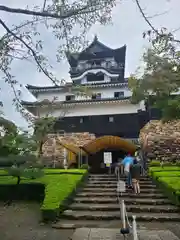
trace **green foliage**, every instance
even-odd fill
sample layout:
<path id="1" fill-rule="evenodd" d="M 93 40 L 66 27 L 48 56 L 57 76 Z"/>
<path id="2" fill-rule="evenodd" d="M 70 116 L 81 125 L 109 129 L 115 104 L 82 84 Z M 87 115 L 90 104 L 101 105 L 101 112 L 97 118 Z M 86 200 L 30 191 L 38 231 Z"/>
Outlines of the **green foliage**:
<path id="1" fill-rule="evenodd" d="M 39 168 L 25 168 L 24 170 L 23 168 L 22 174 L 21 176 L 28 179 L 35 179 L 40 178 L 44 176 L 44 171 L 43 171 Z"/>
<path id="2" fill-rule="evenodd" d="M 180 177 L 180 168 L 179 171 L 169 171 L 169 170 L 157 172 L 155 171 L 152 172 L 152 176 L 156 178 L 163 177 Z"/>
<path id="3" fill-rule="evenodd" d="M 1 157 L 5 157 L 8 156 L 8 159 L 6 159 L 6 162 L 11 162 L 10 157 L 9 155 L 28 154 L 35 151 L 37 147 L 34 140 L 25 132 L 24 133 L 20 133 L 17 128 L 15 124 L 8 120 L 1 117 L 0 120 L 1 133 L 0 136 L 0 155 Z M 2 167 L 1 163 L 4 161 L 1 159 L 0 159 L 0 164 Z"/>
<path id="4" fill-rule="evenodd" d="M 68 170 L 60 170 L 60 172 L 65 174 L 52 174 L 57 172 L 58 169 L 47 169 L 46 171 L 52 170 L 50 174 L 45 175 L 42 177 L 34 180 L 30 179 L 22 179 L 22 180 L 16 191 L 16 195 L 12 194 L 12 197 L 15 197 L 19 199 L 31 199 L 35 200 L 35 196 L 38 201 L 41 197 L 38 195 L 43 193 L 39 185 L 45 186 L 44 199 L 41 209 L 44 220 L 55 220 L 55 219 L 59 213 L 60 209 L 64 209 L 65 202 L 69 196 L 76 188 L 88 171 L 84 170 L 80 170 L 76 169 L 67 171 Z M 7 183 L 10 187 L 12 185 L 15 190 L 14 186 L 16 183 L 15 179 L 9 176 L 0 176 L 0 190 L 1 190 L 3 185 L 5 186 L 3 191 L 0 192 L 0 198 L 3 199 L 5 198 L 4 195 L 9 196 L 8 192 L 6 191 L 7 187 Z M 36 189 L 39 188 L 39 192 L 35 191 L 36 194 L 33 194 L 34 189 Z M 18 196 L 17 192 L 23 195 Z M 27 192 L 31 189 L 31 193 Z"/>
<path id="5" fill-rule="evenodd" d="M 9 120 L 8 120 L 1 116 L 0 118 L 0 122 L 1 134 L 0 133 L 1 137 L 5 134 L 5 135 L 7 134 L 16 135 L 17 131 L 17 127 L 14 123 Z"/>
<path id="6" fill-rule="evenodd" d="M 53 117 L 41 117 L 43 118 L 36 119 L 34 124 L 35 128 L 34 129 L 34 135 L 33 137 L 37 145 L 38 152 L 38 156 L 41 157 L 42 155 L 42 149 L 43 145 L 45 142 L 47 138 L 47 134 L 52 132 L 52 131 L 54 127 L 54 123 L 55 125 L 56 119 Z"/>
<path id="7" fill-rule="evenodd" d="M 165 102 L 166 104 L 162 109 L 162 114 L 164 122 L 165 121 L 167 121 L 175 119 L 180 119 L 180 98 L 179 96 L 173 99 L 169 99 Z"/>
<path id="8" fill-rule="evenodd" d="M 81 167 L 81 169 L 87 169 L 88 170 L 89 169 L 89 165 L 87 164 L 83 164 Z"/>
<path id="9" fill-rule="evenodd" d="M 160 172 L 158 167 L 150 168 L 150 172 L 149 172 L 152 178 L 155 180 L 157 184 L 164 192 L 174 204 L 180 205 L 180 167 L 174 167 L 167 166 L 169 167 L 165 167 L 163 171 L 162 167 Z"/>
<path id="10" fill-rule="evenodd" d="M 179 65 L 180 59 L 180 54 L 179 50 L 175 44 L 172 34 L 168 33 L 163 28 L 161 36 L 156 34 L 152 36 L 150 32 L 148 35 L 150 38 L 151 46 L 143 56 L 144 62 L 144 71 L 142 77 L 136 77 L 134 76 L 129 79 L 129 84 L 130 88 L 133 92 L 132 97 L 132 103 L 136 103 L 142 100 L 148 101 L 152 99 L 151 98 L 155 99 L 152 105 L 158 108 L 162 111 L 162 117 L 164 121 L 168 121 L 174 119 L 180 119 L 180 98 L 172 95 L 173 94 L 177 93 L 180 86 L 180 69 Z"/>
<path id="11" fill-rule="evenodd" d="M 154 160 L 152 160 L 149 165 L 151 167 L 156 166 L 160 166 L 160 161 Z"/>
<path id="12" fill-rule="evenodd" d="M 58 209 L 65 199 L 73 190 L 76 186 L 78 181 L 79 182 L 81 180 L 83 175 L 69 174 L 61 174 L 58 181 L 57 182 L 58 178 L 57 179 L 56 175 L 51 175 L 51 179 L 47 186 L 45 190 L 45 198 L 41 209 L 44 210 L 49 210 Z"/>
<path id="13" fill-rule="evenodd" d="M 154 172 L 161 172 L 172 171 L 170 172 L 174 171 L 177 172 L 175 171 L 180 171 L 180 166 L 178 165 L 179 166 L 173 165 L 175 166 L 169 165 L 165 165 L 163 168 L 159 166 L 153 166 L 149 168 L 150 173 L 151 171 Z"/>
<path id="14" fill-rule="evenodd" d="M 9 160 L 14 163 L 12 166 L 6 169 L 9 175 L 17 178 L 17 184 L 19 184 L 22 178 L 24 178 L 35 179 L 43 176 L 44 174 L 45 173 L 41 170 L 42 169 L 37 167 L 37 163 L 38 159 L 33 155 L 11 155 L 10 157 L 9 155 Z M 23 165 L 22 163 L 23 161 Z"/>

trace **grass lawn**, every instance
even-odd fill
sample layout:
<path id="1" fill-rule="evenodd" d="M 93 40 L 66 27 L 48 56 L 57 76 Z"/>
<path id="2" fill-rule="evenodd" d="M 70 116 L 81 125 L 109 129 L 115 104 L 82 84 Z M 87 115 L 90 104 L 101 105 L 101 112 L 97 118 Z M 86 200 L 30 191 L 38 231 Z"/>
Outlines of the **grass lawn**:
<path id="1" fill-rule="evenodd" d="M 163 189 L 167 196 L 169 196 L 172 201 L 178 205 L 180 205 L 180 167 L 178 166 L 167 166 L 163 167 L 150 167 L 149 170 L 149 175 L 156 181 L 159 186 Z"/>
<path id="2" fill-rule="evenodd" d="M 45 185 L 45 195 L 43 203 L 41 207 L 42 212 L 43 211 L 50 211 L 48 212 L 58 211 L 61 206 L 66 198 L 69 196 L 76 187 L 76 186 L 82 179 L 84 175 L 87 171 L 85 170 L 71 169 L 73 170 L 46 169 L 45 172 L 47 175 L 46 174 L 42 177 L 34 180 L 31 180 L 23 179 L 20 184 L 40 184 Z M 16 178 L 9 176 L 0 176 L 0 185 L 9 185 L 16 184 L 17 180 Z M 63 173 L 67 173 L 65 174 L 54 174 L 52 173 L 57 173 L 59 172 Z M 74 173 L 80 173 L 78 174 L 72 174 Z M 2 172 L 3 174 L 3 170 L 0 170 Z"/>

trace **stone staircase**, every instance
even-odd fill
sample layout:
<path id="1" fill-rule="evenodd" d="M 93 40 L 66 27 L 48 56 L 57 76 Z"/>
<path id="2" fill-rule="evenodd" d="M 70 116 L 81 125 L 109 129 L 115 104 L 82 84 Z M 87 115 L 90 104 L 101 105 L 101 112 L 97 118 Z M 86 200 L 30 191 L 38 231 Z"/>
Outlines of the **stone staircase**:
<path id="1" fill-rule="evenodd" d="M 57 223 L 52 226 L 55 228 L 68 228 L 91 227 L 97 227 L 112 228 L 121 227 L 119 206 L 118 202 L 116 189 L 117 187 L 117 181 L 115 175 L 90 175 L 87 183 L 81 192 L 77 193 L 76 197 L 75 197 L 73 202 L 65 212 L 61 215 L 61 219 Z M 172 204 L 152 182 L 149 178 L 145 176 L 140 178 L 141 191 L 141 195 L 134 195 L 131 190 L 127 190 L 121 198 L 125 200 L 126 207 L 129 219 L 130 220 L 132 219 L 132 215 L 136 215 L 137 222 L 155 222 L 155 224 L 163 222 L 180 222 L 180 209 Z"/>

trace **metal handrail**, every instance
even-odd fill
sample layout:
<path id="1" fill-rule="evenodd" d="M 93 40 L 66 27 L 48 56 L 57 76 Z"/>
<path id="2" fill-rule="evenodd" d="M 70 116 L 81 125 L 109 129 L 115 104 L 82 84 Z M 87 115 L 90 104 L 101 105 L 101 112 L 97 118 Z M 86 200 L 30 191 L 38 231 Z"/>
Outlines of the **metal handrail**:
<path id="1" fill-rule="evenodd" d="M 120 213 L 123 229 L 126 229 L 126 220 L 127 222 L 127 223 L 130 229 L 132 229 L 133 240 L 138 240 L 137 227 L 136 218 L 137 217 L 133 215 L 132 217 L 133 221 L 132 220 L 132 225 L 130 224 L 127 213 L 126 208 L 125 201 L 123 200 L 124 199 L 120 200 L 119 191 L 117 191 L 118 200 L 120 209 Z M 118 182 L 120 179 L 120 173 L 118 170 Z M 122 191 L 121 194 L 122 196 Z"/>

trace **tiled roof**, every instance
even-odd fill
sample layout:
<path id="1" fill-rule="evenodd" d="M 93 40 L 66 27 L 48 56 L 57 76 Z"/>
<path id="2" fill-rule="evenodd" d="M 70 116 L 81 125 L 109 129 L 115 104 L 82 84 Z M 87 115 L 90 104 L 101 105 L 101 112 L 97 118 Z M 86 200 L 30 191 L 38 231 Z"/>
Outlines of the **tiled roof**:
<path id="1" fill-rule="evenodd" d="M 53 92 L 60 91 L 64 91 L 68 86 L 70 87 L 74 85 L 75 86 L 77 85 L 73 83 L 68 83 L 67 85 L 59 86 L 39 86 L 27 85 L 26 88 L 31 92 L 44 92 L 49 91 Z M 99 83 L 95 83 L 84 85 L 82 85 L 82 86 L 90 88 L 95 88 L 100 87 L 104 88 L 109 87 L 128 87 L 128 83 L 125 78 L 125 81 L 123 82 L 118 81 L 112 82 Z"/>
<path id="2" fill-rule="evenodd" d="M 105 103 L 103 104 L 112 103 L 118 103 L 123 102 L 130 103 L 130 97 L 124 97 L 120 98 L 113 98 L 95 99 L 86 99 L 82 100 L 64 101 L 58 101 L 51 103 L 55 106 L 62 105 L 60 104 L 67 105 L 72 105 L 76 104 L 80 105 L 89 104 L 87 105 L 94 104 L 100 104 Z M 21 104 L 27 107 L 45 106 L 49 105 L 51 102 L 47 100 L 45 101 L 38 101 L 32 102 L 24 101 L 20 102 L 23 103 Z"/>

